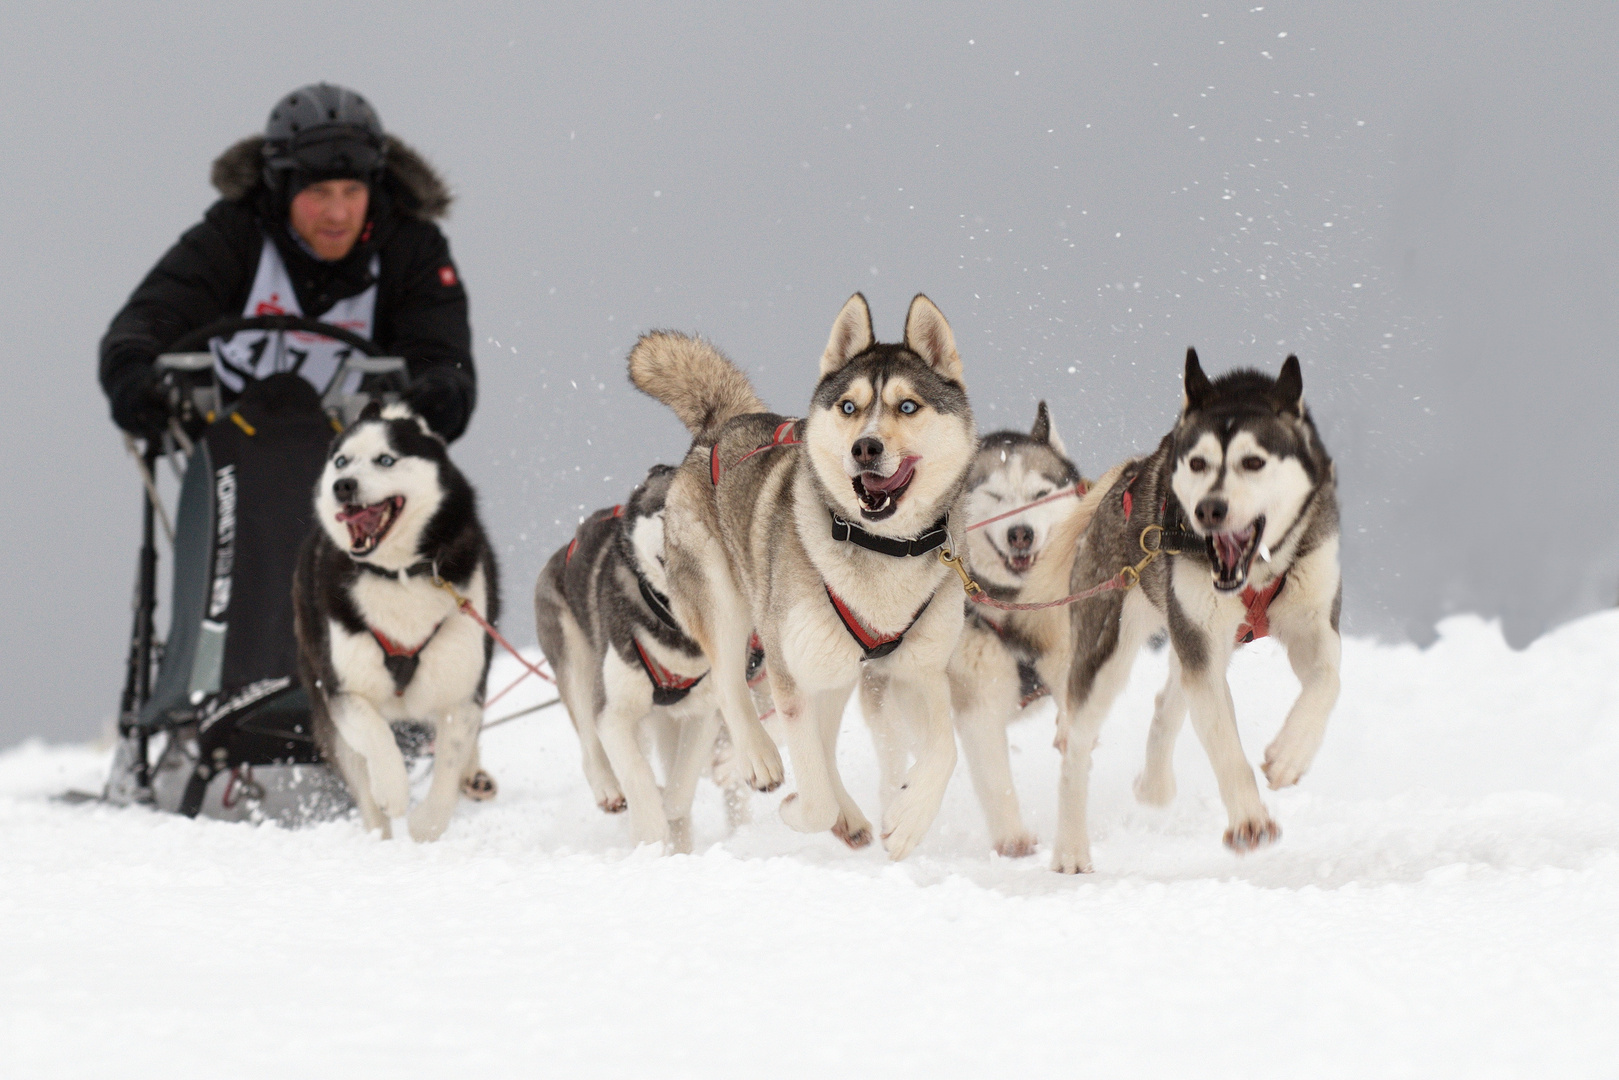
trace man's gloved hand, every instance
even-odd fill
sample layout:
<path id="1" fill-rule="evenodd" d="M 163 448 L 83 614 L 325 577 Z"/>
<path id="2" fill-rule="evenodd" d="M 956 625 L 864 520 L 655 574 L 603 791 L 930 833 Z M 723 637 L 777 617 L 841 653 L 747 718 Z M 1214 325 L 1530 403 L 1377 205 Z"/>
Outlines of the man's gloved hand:
<path id="1" fill-rule="evenodd" d="M 134 369 L 110 395 L 112 418 L 120 428 L 132 434 L 147 438 L 159 437 L 166 429 L 171 412 L 169 388 L 162 374 L 152 367 L 142 367 Z"/>
<path id="2" fill-rule="evenodd" d="M 446 378 L 430 370 L 414 380 L 402 395 L 402 400 L 427 422 L 432 431 L 448 441 L 453 441 L 463 433 L 470 418 L 470 404 L 465 387 L 453 378 Z"/>

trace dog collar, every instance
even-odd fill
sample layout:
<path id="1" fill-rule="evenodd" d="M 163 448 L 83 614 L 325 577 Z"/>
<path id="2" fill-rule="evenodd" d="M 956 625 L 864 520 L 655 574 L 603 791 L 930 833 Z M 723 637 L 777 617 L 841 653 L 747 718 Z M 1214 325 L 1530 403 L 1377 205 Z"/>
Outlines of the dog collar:
<path id="1" fill-rule="evenodd" d="M 656 617 L 668 627 L 685 635 L 683 631 L 674 617 L 667 597 L 654 588 L 644 575 L 637 570 L 636 575 L 641 597 Z"/>
<path id="2" fill-rule="evenodd" d="M 429 560 L 423 560 L 404 568 L 402 572 L 408 577 L 414 577 L 433 576 L 436 571 L 435 563 Z M 400 571 L 389 570 L 361 560 L 355 560 L 355 564 L 363 570 L 390 580 L 399 580 Z"/>
<path id="3" fill-rule="evenodd" d="M 948 515 L 940 518 L 925 532 L 916 537 L 908 539 L 896 539 L 871 533 L 840 517 L 836 512 L 831 511 L 831 539 L 841 542 L 850 542 L 866 549 L 894 557 L 908 557 L 924 555 L 941 547 L 949 541 L 948 524 Z"/>

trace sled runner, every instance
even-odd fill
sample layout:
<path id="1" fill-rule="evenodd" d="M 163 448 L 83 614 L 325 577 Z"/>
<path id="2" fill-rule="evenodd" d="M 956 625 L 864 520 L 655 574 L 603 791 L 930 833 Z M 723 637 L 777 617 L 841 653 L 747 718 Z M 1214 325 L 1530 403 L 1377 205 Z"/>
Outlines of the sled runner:
<path id="1" fill-rule="evenodd" d="M 167 433 L 139 452 L 145 496 L 132 630 L 118 724 L 119 743 L 104 797 L 113 803 L 142 803 L 183 814 L 299 821 L 331 816 L 351 805 L 343 785 L 323 764 L 313 739 L 309 703 L 296 674 L 291 585 L 299 545 L 315 524 L 311 495 L 332 438 L 372 399 L 394 400 L 409 380 L 404 359 L 377 356 L 374 343 L 338 326 L 292 315 L 228 319 L 186 335 L 156 361 L 169 390 L 172 418 Z M 157 640 L 158 524 L 171 541 L 172 596 L 166 639 Z M 157 494 L 156 471 L 166 458 L 181 482 L 172 526 Z M 426 752 L 425 730 L 398 732 L 406 756 Z"/>

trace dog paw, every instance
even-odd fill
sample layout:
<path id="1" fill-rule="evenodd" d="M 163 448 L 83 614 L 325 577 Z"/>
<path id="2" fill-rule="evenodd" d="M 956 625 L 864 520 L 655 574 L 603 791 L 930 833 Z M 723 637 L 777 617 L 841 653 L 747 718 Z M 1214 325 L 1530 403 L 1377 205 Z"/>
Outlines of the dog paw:
<path id="1" fill-rule="evenodd" d="M 490 774 L 482 768 L 470 776 L 463 777 L 460 783 L 460 790 L 465 797 L 474 801 L 487 801 L 493 799 L 498 791 L 498 786 Z"/>
<path id="2" fill-rule="evenodd" d="M 1093 872 L 1088 845 L 1080 847 L 1069 847 L 1059 846 L 1053 853 L 1051 868 L 1058 873 L 1071 874 L 1089 873 Z"/>
<path id="3" fill-rule="evenodd" d="M 1281 835 L 1280 827 L 1272 820 L 1266 817 L 1247 821 L 1229 828 L 1224 835 L 1224 844 L 1237 854 L 1243 854 L 1269 845 L 1278 841 Z"/>
<path id="4" fill-rule="evenodd" d="M 845 815 L 840 815 L 832 827 L 831 832 L 852 849 L 858 850 L 871 844 L 873 837 L 871 824 L 862 817 L 855 818 L 853 822 Z"/>
<path id="5" fill-rule="evenodd" d="M 756 735 L 746 740 L 737 740 L 735 751 L 737 758 L 734 768 L 749 786 L 760 792 L 774 791 L 782 784 L 784 777 L 784 768 L 780 754 L 774 743 L 761 728 Z"/>
<path id="6" fill-rule="evenodd" d="M 598 806 L 606 814 L 616 814 L 624 812 L 629 804 L 622 794 L 614 793 L 598 799 Z"/>
<path id="7" fill-rule="evenodd" d="M 1261 767 L 1271 789 L 1276 790 L 1297 784 L 1308 769 L 1313 759 L 1315 747 L 1307 744 L 1307 740 L 1289 737 L 1286 729 L 1267 747 Z"/>
<path id="8" fill-rule="evenodd" d="M 994 845 L 994 849 L 999 856 L 1006 858 L 1024 858 L 1034 854 L 1037 847 L 1037 839 L 1032 833 L 1023 832 L 998 839 Z"/>
<path id="9" fill-rule="evenodd" d="M 392 820 L 405 817 L 409 808 L 409 789 L 408 776 L 401 759 L 393 769 L 383 765 L 372 764 L 371 786 L 373 799 L 382 815 Z"/>
<path id="10" fill-rule="evenodd" d="M 1136 799 L 1143 804 L 1160 807 L 1167 806 L 1174 798 L 1177 790 L 1173 772 L 1169 770 L 1155 771 L 1147 768 L 1134 781 L 1133 789 Z"/>
<path id="11" fill-rule="evenodd" d="M 932 823 L 937 809 L 916 796 L 914 786 L 901 792 L 885 815 L 884 846 L 891 860 L 900 861 L 907 857 L 922 840 Z"/>
<path id="12" fill-rule="evenodd" d="M 779 811 L 780 816 L 784 823 L 797 832 L 810 833 L 826 831 L 832 828 L 837 818 L 836 806 L 831 806 L 822 811 L 812 811 L 807 804 L 807 800 L 800 798 L 798 793 L 792 793 L 783 799 Z"/>
<path id="13" fill-rule="evenodd" d="M 409 836 L 417 842 L 430 842 L 439 839 L 447 829 L 450 815 L 439 811 L 424 802 L 409 814 L 408 821 Z"/>

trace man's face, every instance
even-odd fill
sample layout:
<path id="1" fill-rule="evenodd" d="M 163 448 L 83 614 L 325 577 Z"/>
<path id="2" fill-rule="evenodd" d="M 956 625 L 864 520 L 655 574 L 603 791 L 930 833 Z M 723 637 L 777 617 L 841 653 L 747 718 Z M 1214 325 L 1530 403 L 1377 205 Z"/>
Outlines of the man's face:
<path id="1" fill-rule="evenodd" d="M 291 226 L 320 259 L 330 261 L 342 259 L 352 250 L 365 223 L 369 197 L 368 186 L 362 181 L 351 179 L 321 181 L 303 189 L 291 200 L 290 213 Z"/>

